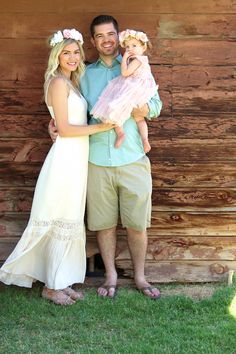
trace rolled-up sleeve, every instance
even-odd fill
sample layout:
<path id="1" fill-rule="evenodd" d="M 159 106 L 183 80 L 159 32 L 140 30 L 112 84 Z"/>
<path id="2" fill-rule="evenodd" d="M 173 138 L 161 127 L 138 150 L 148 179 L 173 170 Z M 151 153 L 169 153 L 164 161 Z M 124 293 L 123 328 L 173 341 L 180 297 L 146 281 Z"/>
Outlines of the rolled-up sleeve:
<path id="1" fill-rule="evenodd" d="M 159 96 L 159 95 L 158 91 L 151 99 L 148 103 L 149 108 L 149 112 L 146 118 L 150 120 L 150 119 L 155 118 L 159 116 L 162 108 L 162 102 Z"/>

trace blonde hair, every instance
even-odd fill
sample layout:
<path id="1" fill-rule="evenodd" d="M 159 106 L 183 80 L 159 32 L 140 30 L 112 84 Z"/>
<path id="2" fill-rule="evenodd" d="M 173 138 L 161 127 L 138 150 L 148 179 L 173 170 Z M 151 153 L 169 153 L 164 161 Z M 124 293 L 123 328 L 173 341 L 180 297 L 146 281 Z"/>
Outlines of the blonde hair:
<path id="1" fill-rule="evenodd" d="M 60 42 L 53 46 L 50 53 L 48 61 L 48 65 L 45 73 L 44 92 L 44 97 L 46 94 L 49 82 L 52 78 L 64 75 L 60 72 L 59 61 L 59 56 L 63 50 L 66 45 L 70 44 L 75 43 L 78 45 L 80 52 L 80 57 L 81 59 L 78 66 L 76 70 L 71 73 L 71 83 L 74 88 L 78 88 L 80 78 L 85 69 L 85 65 L 84 63 L 85 57 L 81 42 L 73 39 L 62 39 L 64 40 Z M 49 41 L 51 38 L 50 36 Z"/>
<path id="2" fill-rule="evenodd" d="M 149 54 L 150 54 L 152 47 L 152 45 L 149 39 L 148 40 L 147 42 L 143 42 L 142 40 L 138 39 L 135 38 L 136 40 L 140 42 L 141 46 L 144 48 L 144 52 L 148 53 Z M 131 37 L 126 38 L 124 42 L 124 48 L 125 46 L 127 41 L 131 40 L 132 38 L 133 40 L 133 37 L 129 36 Z"/>

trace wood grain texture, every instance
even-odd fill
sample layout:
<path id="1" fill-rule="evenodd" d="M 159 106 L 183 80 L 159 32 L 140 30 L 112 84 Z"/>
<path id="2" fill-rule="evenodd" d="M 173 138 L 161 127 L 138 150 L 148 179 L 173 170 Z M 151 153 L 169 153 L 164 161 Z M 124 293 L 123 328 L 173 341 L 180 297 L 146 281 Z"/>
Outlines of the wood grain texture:
<path id="1" fill-rule="evenodd" d="M 187 162 L 197 163 L 200 162 L 232 162 L 236 160 L 236 141 L 232 139 L 169 139 L 155 140 L 150 137 L 152 148 L 149 154 L 149 156 L 153 164 L 161 161 L 174 163 Z M 50 138 L 46 138 L 18 139 L 0 138 L 0 162 L 7 162 L 14 161 L 19 162 L 25 162 L 29 161 L 34 162 L 42 162 L 52 144 Z M 191 150 L 189 147 L 191 143 Z"/>
<path id="2" fill-rule="evenodd" d="M 155 37 L 149 37 L 153 45 L 152 54 L 150 58 L 150 63 L 153 64 L 157 63 L 161 64 L 182 65 L 192 65 L 190 64 L 199 65 L 236 65 L 235 51 L 236 49 L 236 43 L 233 41 L 222 40 L 218 41 L 211 41 L 209 40 L 199 41 L 188 39 L 178 39 L 174 40 L 166 39 L 158 39 Z M 35 57 L 36 55 L 41 61 L 48 57 L 49 50 L 45 45 L 45 39 L 32 39 L 30 38 L 24 41 L 20 41 L 17 39 L 0 39 L 0 45 L 5 48 L 5 51 L 10 55 L 29 55 L 33 52 Z M 88 37 L 85 44 L 86 57 L 88 61 L 94 61 L 97 57 L 95 50 L 89 42 L 89 37 Z"/>
<path id="3" fill-rule="evenodd" d="M 162 161 L 174 163 L 186 162 L 197 163 L 201 163 L 224 162 L 234 162 L 236 159 L 236 143 L 235 139 L 179 139 L 171 138 L 169 139 L 155 140 L 150 139 L 152 147 L 153 147 L 149 154 L 150 157 L 153 164 Z"/>
<path id="4" fill-rule="evenodd" d="M 204 210 L 209 211 L 236 211 L 236 188 L 214 189 L 201 188 L 195 189 L 190 188 L 186 189 L 178 188 L 155 188 L 154 186 L 152 200 L 156 210 L 175 211 L 183 210 L 188 211 L 200 211 Z M 30 187 L 2 187 L 0 190 L 0 212 L 23 211 L 29 211 L 31 206 L 34 188 Z"/>
<path id="5" fill-rule="evenodd" d="M 182 0 L 178 2 L 174 0 L 164 1 L 162 0 L 157 2 L 152 0 L 146 0 L 145 5 L 140 1 L 130 0 L 129 2 L 122 0 L 118 3 L 105 0 L 99 3 L 94 0 L 89 1 L 91 2 L 82 1 L 79 3 L 75 0 L 71 0 L 70 6 L 63 0 L 55 0 L 48 3 L 47 0 L 40 0 L 36 2 L 32 2 L 28 0 L 20 0 L 16 2 L 5 1 L 0 11 L 2 12 L 31 13 L 35 14 L 40 13 L 51 13 L 55 14 L 60 13 L 66 14 L 67 13 L 91 13 L 92 17 L 100 13 L 126 14 L 133 13 L 135 8 L 135 13 L 144 13 L 148 14 L 159 13 L 178 13 L 182 14 L 185 13 L 190 14 L 195 13 L 200 14 L 231 13 L 235 13 L 236 7 L 234 0 L 226 0 L 222 1 L 208 0 L 207 2 L 203 0 L 199 0 L 196 2 L 189 2 L 189 0 Z"/>
<path id="6" fill-rule="evenodd" d="M 183 13 L 179 14 L 173 13 L 152 13 L 148 15 L 148 22 L 146 13 L 133 13 L 131 12 L 124 15 L 117 13 L 116 18 L 122 31 L 129 23 L 129 28 L 137 28 L 138 23 L 142 24 L 142 30 L 148 33 L 148 35 L 154 37 L 157 33 L 159 39 L 181 39 L 185 38 L 204 39 L 234 39 L 236 35 L 235 22 L 235 14 L 229 14 L 223 13 L 219 14 L 213 13 L 211 14 L 207 13 L 199 14 L 190 13 L 186 15 Z M 63 13 L 57 12 L 55 8 L 53 13 L 38 13 L 37 16 L 32 16 L 32 13 L 23 12 L 5 13 L 0 13 L 0 21 L 2 25 L 1 38 L 46 38 L 52 30 L 56 30 L 59 22 L 61 28 L 73 27 L 77 28 L 79 22 L 79 29 L 84 35 L 88 36 L 88 26 L 95 13 L 83 12 L 75 12 Z M 45 26 L 38 27 L 38 23 L 45 23 Z"/>
<path id="7" fill-rule="evenodd" d="M 176 115 L 172 116 L 162 116 L 152 120 L 148 122 L 149 130 L 150 131 L 149 136 L 151 140 L 156 141 L 164 138 L 168 138 L 171 136 L 176 138 L 187 139 L 209 139 L 213 140 L 214 138 L 225 139 L 234 139 L 236 133 L 236 129 L 235 114 L 217 113 L 214 117 L 210 115 L 211 116 L 204 116 L 200 114 L 196 114 L 196 116 L 184 114 Z"/>
<path id="8" fill-rule="evenodd" d="M 48 112 L 44 114 L 34 114 L 36 115 L 28 114 L 23 115 L 19 114 L 0 114 L 0 120 L 1 124 L 0 131 L 0 138 L 44 138 L 49 139 L 48 128 L 48 124 L 51 118 Z"/>
<path id="9" fill-rule="evenodd" d="M 159 187 L 187 187 L 194 188 L 203 187 L 207 188 L 231 187 L 235 187 L 236 183 L 236 166 L 235 162 L 230 162 L 226 163 L 222 162 L 217 162 L 213 163 L 206 161 L 208 162 L 202 163 L 193 162 L 187 163 L 179 162 L 175 163 L 167 162 L 161 162 L 153 163 L 152 166 L 153 186 L 158 188 Z"/>
<path id="10" fill-rule="evenodd" d="M 224 238 L 236 236 L 235 212 L 205 211 L 185 211 L 181 210 L 177 211 L 160 211 L 155 205 L 153 208 L 151 223 L 152 227 L 148 229 L 149 238 L 153 240 L 160 240 L 160 237 L 190 237 L 199 238 L 200 243 L 202 237 L 210 237 L 213 245 L 214 243 L 215 237 L 219 237 L 223 240 Z M 9 211 L 0 214 L 0 237 L 20 237 L 22 234 L 27 224 L 29 217 L 29 211 Z M 87 242 L 96 242 L 95 233 L 87 230 Z M 126 232 L 119 223 L 117 232 L 118 238 L 122 237 L 126 237 Z"/>
<path id="11" fill-rule="evenodd" d="M 153 187 L 158 188 L 167 187 L 194 188 L 213 188 L 211 187 L 220 188 L 233 188 L 236 184 L 236 166 L 235 162 L 229 163 L 173 163 L 158 162 L 152 164 Z M 2 162 L 0 166 L 0 187 L 5 186 L 34 186 L 39 172 L 43 162 L 28 163 L 20 162 L 16 162 Z"/>
<path id="12" fill-rule="evenodd" d="M 1 163 L 0 166 L 0 187 L 4 186 L 8 188 L 9 186 L 11 187 L 16 186 L 29 186 L 34 187 L 36 183 L 37 178 L 42 165 L 42 163 L 25 163 L 25 164 L 20 162 L 18 163 L 12 163 L 6 162 L 8 163 Z"/>
<path id="13" fill-rule="evenodd" d="M 236 189 L 226 189 L 214 188 L 207 189 L 201 188 L 195 189 L 191 188 L 187 189 L 164 188 L 160 189 L 153 188 L 153 205 L 160 210 L 196 210 L 194 211 L 205 210 L 210 211 L 219 210 L 224 211 L 222 210 L 235 211 L 236 209 Z"/>
<path id="14" fill-rule="evenodd" d="M 38 138 L 33 139 L 4 139 L 0 139 L 0 162 L 9 162 L 13 161 L 18 162 L 43 162 L 52 144 L 50 137 L 42 139 Z"/>
<path id="15" fill-rule="evenodd" d="M 229 269 L 236 269 L 236 261 L 208 261 L 173 261 L 159 262 L 155 261 L 151 262 L 146 261 L 145 270 L 146 278 L 151 282 L 169 283 L 170 282 L 182 282 L 180 283 L 193 282 L 195 283 L 200 282 L 213 282 L 226 281 L 227 279 Z M 131 261 L 121 260 L 116 262 L 117 266 L 125 270 L 124 275 L 131 277 L 133 277 L 133 273 Z"/>
<path id="16" fill-rule="evenodd" d="M 1 113 L 25 114 L 37 114 L 46 113 L 47 109 L 43 97 L 43 89 L 38 89 L 28 88 L 20 89 L 14 88 L 16 89 L 0 89 L 0 115 Z"/>

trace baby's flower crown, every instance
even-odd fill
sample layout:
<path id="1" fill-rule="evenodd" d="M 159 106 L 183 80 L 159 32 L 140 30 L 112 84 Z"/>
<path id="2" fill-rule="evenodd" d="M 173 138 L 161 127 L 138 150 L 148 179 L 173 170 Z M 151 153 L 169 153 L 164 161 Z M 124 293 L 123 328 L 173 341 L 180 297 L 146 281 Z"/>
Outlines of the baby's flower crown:
<path id="1" fill-rule="evenodd" d="M 53 47 L 57 44 L 61 42 L 65 39 L 73 39 L 79 41 L 83 46 L 83 37 L 81 33 L 75 29 L 65 29 L 61 31 L 60 30 L 53 34 L 53 35 L 49 43 L 50 43 L 50 46 Z"/>
<path id="2" fill-rule="evenodd" d="M 125 41 L 129 39 L 134 38 L 137 40 L 142 41 L 140 42 L 147 43 L 149 41 L 147 36 L 144 32 L 140 31 L 130 30 L 131 29 L 127 29 L 119 33 L 119 40 L 121 47 L 124 47 L 125 45 Z"/>

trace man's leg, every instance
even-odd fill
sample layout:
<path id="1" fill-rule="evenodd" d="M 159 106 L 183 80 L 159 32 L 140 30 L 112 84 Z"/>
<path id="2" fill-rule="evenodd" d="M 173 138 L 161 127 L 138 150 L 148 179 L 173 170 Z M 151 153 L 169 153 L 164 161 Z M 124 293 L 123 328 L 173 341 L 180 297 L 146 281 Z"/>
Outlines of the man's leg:
<path id="1" fill-rule="evenodd" d="M 160 295 L 160 291 L 154 287 L 153 287 L 146 281 L 144 272 L 145 266 L 145 262 L 147 247 L 147 235 L 146 231 L 141 232 L 127 227 L 128 242 L 131 258 L 133 263 L 134 275 L 134 280 L 137 288 L 141 290 L 143 293 L 151 298 L 153 297 L 155 298 Z"/>
<path id="2" fill-rule="evenodd" d="M 104 283 L 98 290 L 98 295 L 112 297 L 115 293 L 115 288 L 117 281 L 117 275 L 115 267 L 116 234 L 116 228 L 118 217 L 118 192 L 115 181 L 116 172 L 116 168 L 97 166 L 89 163 L 88 185 L 87 198 L 87 217 L 89 230 L 96 231 L 98 244 L 105 268 L 105 276 L 106 278 Z"/>
<path id="3" fill-rule="evenodd" d="M 98 295 L 103 296 L 113 297 L 115 293 L 115 289 L 117 282 L 117 274 L 115 266 L 116 239 L 116 227 L 108 229 L 97 231 L 97 238 L 98 244 L 105 268 L 105 281 L 102 286 L 98 288 Z"/>

